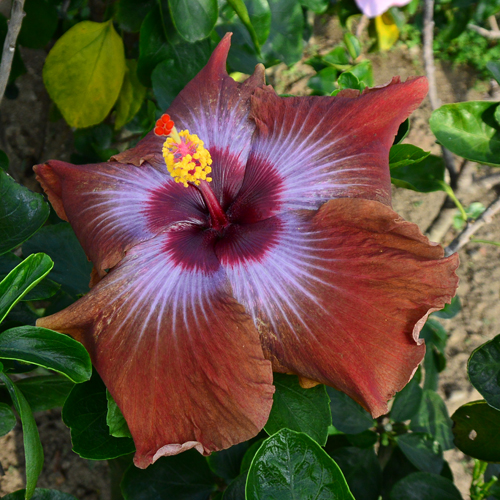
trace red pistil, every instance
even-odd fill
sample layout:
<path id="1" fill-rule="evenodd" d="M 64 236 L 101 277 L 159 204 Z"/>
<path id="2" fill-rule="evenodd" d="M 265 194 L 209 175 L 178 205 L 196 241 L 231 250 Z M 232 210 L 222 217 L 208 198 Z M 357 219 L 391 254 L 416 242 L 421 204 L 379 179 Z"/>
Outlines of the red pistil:
<path id="1" fill-rule="evenodd" d="M 168 114 L 163 114 L 160 119 L 157 120 L 154 130 L 155 134 L 159 136 L 168 136 L 171 132 L 174 126 L 174 122 L 173 122 Z"/>
<path id="2" fill-rule="evenodd" d="M 210 214 L 211 220 L 211 226 L 214 230 L 219 231 L 226 227 L 229 223 L 228 219 L 218 200 L 210 187 L 208 182 L 202 180 L 198 186 L 196 186 L 201 193 L 208 209 Z"/>

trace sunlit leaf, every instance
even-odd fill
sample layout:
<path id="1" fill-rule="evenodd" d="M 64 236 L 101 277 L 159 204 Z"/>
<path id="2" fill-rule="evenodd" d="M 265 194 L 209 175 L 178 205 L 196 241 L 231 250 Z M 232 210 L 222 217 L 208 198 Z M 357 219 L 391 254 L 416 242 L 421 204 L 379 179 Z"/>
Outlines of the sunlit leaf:
<path id="1" fill-rule="evenodd" d="M 119 129 L 132 120 L 139 110 L 146 96 L 147 89 L 140 82 L 137 76 L 137 61 L 133 60 L 127 60 L 126 63 L 127 68 L 124 77 L 122 86 L 116 105 L 116 110 L 115 129 Z"/>
<path id="2" fill-rule="evenodd" d="M 217 0 L 169 0 L 168 4 L 174 25 L 181 36 L 187 41 L 192 43 L 207 38 L 214 27 L 218 16 L 218 5 Z"/>

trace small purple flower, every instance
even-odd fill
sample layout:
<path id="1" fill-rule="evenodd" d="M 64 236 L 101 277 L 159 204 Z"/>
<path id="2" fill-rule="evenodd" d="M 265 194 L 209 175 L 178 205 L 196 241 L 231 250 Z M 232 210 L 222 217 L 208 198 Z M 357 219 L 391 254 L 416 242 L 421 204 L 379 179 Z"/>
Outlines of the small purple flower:
<path id="1" fill-rule="evenodd" d="M 370 18 L 373 18 L 383 14 L 385 12 L 390 8 L 395 6 L 400 7 L 404 6 L 410 3 L 411 0 L 355 0 L 361 12 Z"/>
<path id="2" fill-rule="evenodd" d="M 456 292 L 458 256 L 443 258 L 443 248 L 428 241 L 415 225 L 404 221 L 390 208 L 391 190 L 388 155 L 399 125 L 419 104 L 428 92 L 425 77 L 401 83 L 397 77 L 387 86 L 359 91 L 346 90 L 334 97 L 279 97 L 264 81 L 264 69 L 260 64 L 250 78 L 240 85 L 228 76 L 225 65 L 231 36 L 225 35 L 206 66 L 177 97 L 168 111 L 168 139 L 151 132 L 134 148 L 99 164 L 78 166 L 54 160 L 35 167 L 38 178 L 59 216 L 70 222 L 94 267 L 91 292 L 65 310 L 37 321 L 39 325 L 70 334 L 87 346 L 96 368 L 126 418 L 136 446 L 135 465 L 146 467 L 160 457 L 195 448 L 206 455 L 255 436 L 267 421 L 273 399 L 272 371 L 297 374 L 304 387 L 323 382 L 347 393 L 376 417 L 387 412 L 387 401 L 406 384 L 424 355 L 425 347 L 417 336 L 429 313 L 448 303 Z"/>

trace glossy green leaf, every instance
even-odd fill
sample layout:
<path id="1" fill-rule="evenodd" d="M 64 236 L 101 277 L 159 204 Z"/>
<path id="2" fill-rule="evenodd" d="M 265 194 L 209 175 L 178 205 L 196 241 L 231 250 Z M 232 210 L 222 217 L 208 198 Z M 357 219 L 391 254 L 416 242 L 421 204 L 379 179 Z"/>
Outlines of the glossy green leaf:
<path id="1" fill-rule="evenodd" d="M 119 129 L 132 120 L 139 110 L 140 109 L 145 98 L 147 89 L 140 82 L 137 75 L 137 60 L 126 60 L 126 70 L 119 96 L 116 105 L 116 110 L 115 129 Z"/>
<path id="2" fill-rule="evenodd" d="M 31 408 L 20 390 L 15 385 L 8 376 L 0 371 L 0 379 L 6 386 L 12 400 L 15 408 L 21 418 L 26 468 L 26 484 L 25 499 L 28 500 L 33 496 L 37 481 L 43 466 L 44 457 L 38 431 Z"/>
<path id="3" fill-rule="evenodd" d="M 196 451 L 191 449 L 178 455 L 169 457 L 163 457 L 147 468 L 142 470 L 131 466 L 125 473 L 121 485 L 122 493 L 125 500 L 207 500 L 212 492 L 216 490 L 215 478 L 212 474 L 204 457 Z"/>
<path id="4" fill-rule="evenodd" d="M 353 495 L 356 500 L 378 500 L 381 491 L 382 481 L 382 472 L 380 464 L 373 448 L 367 448 L 363 449 L 352 447 L 344 447 L 334 450 L 330 455 L 340 468 Z"/>
<path id="5" fill-rule="evenodd" d="M 485 399 L 488 404 L 500 411 L 500 335 L 497 335 L 495 338 L 485 343 L 473 351 L 468 362 L 468 372 L 469 378 L 472 384 Z"/>
<path id="6" fill-rule="evenodd" d="M 429 434 L 435 438 L 440 444 L 443 450 L 447 450 L 453 448 L 453 435 L 451 429 L 452 423 L 443 400 L 437 393 L 431 390 L 424 390 L 421 404 L 418 412 L 411 421 L 410 428 L 415 432 L 421 432 Z"/>
<path id="7" fill-rule="evenodd" d="M 69 125 L 78 128 L 88 127 L 102 122 L 110 112 L 119 95 L 126 69 L 123 42 L 115 30 L 111 21 L 100 23 L 89 21 L 82 21 L 71 28 L 58 40 L 47 56 L 43 70 L 43 79 L 48 92 Z"/>
<path id="8" fill-rule="evenodd" d="M 42 195 L 32 192 L 17 183 L 0 168 L 0 199 L 3 201 L 0 204 L 0 255 L 17 247 L 27 239 L 43 225 L 47 218 L 50 212 L 49 206 L 44 200 Z"/>
<path id="9" fill-rule="evenodd" d="M 254 28 L 260 45 L 262 46 L 268 38 L 271 28 L 271 9 L 268 0 L 246 0 L 245 4 L 248 10 L 251 23 Z"/>
<path id="10" fill-rule="evenodd" d="M 365 60 L 349 69 L 349 72 L 353 74 L 358 78 L 359 82 L 367 86 L 373 86 L 374 84 L 373 70 L 371 61 Z"/>
<path id="11" fill-rule="evenodd" d="M 119 0 L 116 2 L 115 15 L 115 19 L 123 30 L 130 32 L 139 32 L 142 23 L 147 14 L 148 14 L 156 3 L 155 0 Z"/>
<path id="12" fill-rule="evenodd" d="M 132 437 L 126 421 L 120 409 L 112 397 L 110 393 L 106 389 L 107 405 L 107 410 L 106 421 L 109 428 L 109 433 L 113 436 L 118 438 L 125 437 Z"/>
<path id="13" fill-rule="evenodd" d="M 420 386 L 421 376 L 420 368 L 410 381 L 401 391 L 396 394 L 390 413 L 390 418 L 396 422 L 403 422 L 412 418 L 417 412 L 421 404 L 423 392 Z"/>
<path id="14" fill-rule="evenodd" d="M 396 441 L 401 450 L 411 463 L 418 469 L 422 471 L 436 474 L 440 474 L 443 467 L 443 453 L 439 444 L 433 437 L 427 434 L 414 432 L 400 435 L 396 437 Z"/>
<path id="15" fill-rule="evenodd" d="M 204 41 L 192 44 L 183 43 L 169 46 L 169 58 L 158 64 L 153 72 L 151 77 L 154 94 L 161 109 L 167 109 L 178 94 L 190 80 L 194 78 L 198 73 L 206 64 L 211 54 L 211 45 L 209 40 Z"/>
<path id="16" fill-rule="evenodd" d="M 321 14 L 325 12 L 328 7 L 329 3 L 329 0 L 300 0 L 301 5 L 317 14 Z"/>
<path id="17" fill-rule="evenodd" d="M 31 500 L 78 500 L 74 496 L 57 490 L 36 488 L 32 497 L 31 496 Z M 21 490 L 18 490 L 1 498 L 3 500 L 24 500 L 25 496 L 25 489 Z"/>
<path id="18" fill-rule="evenodd" d="M 460 299 L 457 294 L 452 300 L 450 304 L 446 304 L 442 310 L 432 313 L 432 316 L 444 319 L 450 319 L 455 317 L 461 310 L 461 304 Z"/>
<path id="19" fill-rule="evenodd" d="M 0 169 L 6 171 L 8 170 L 9 166 L 9 160 L 7 154 L 2 150 L 0 150 Z"/>
<path id="20" fill-rule="evenodd" d="M 359 80 L 356 75 L 355 75 L 349 71 L 344 71 L 340 76 L 337 82 L 339 86 L 339 89 L 354 89 L 362 91 L 366 86 L 361 82 Z"/>
<path id="21" fill-rule="evenodd" d="M 134 452 L 135 448 L 132 438 L 117 438 L 110 435 L 106 419 L 108 410 L 105 385 L 95 371 L 90 380 L 84 383 L 75 385 L 65 402 L 62 413 L 63 422 L 70 428 L 73 451 L 83 458 L 94 460 L 103 460 L 115 458 Z"/>
<path id="22" fill-rule="evenodd" d="M 415 146 L 408 144 L 399 144 L 391 147 L 389 155 L 389 164 L 391 169 L 416 164 L 414 163 L 418 163 L 426 158 L 430 155 L 430 152 L 423 151 L 423 150 Z"/>
<path id="23" fill-rule="evenodd" d="M 361 53 L 361 45 L 358 39 L 358 38 L 351 33 L 347 32 L 344 36 L 344 42 L 350 55 L 352 59 L 356 59 Z"/>
<path id="24" fill-rule="evenodd" d="M 218 5 L 217 0 L 168 0 L 169 7 L 173 23 L 180 35 L 188 42 L 192 43 L 207 38 L 214 27 L 218 16 Z"/>
<path id="25" fill-rule="evenodd" d="M 432 113 L 430 120 L 431 129 L 440 143 L 452 152 L 469 160 L 494 166 L 500 166 L 500 125 L 495 119 L 494 114 L 498 103 L 487 101 L 471 101 L 462 103 L 443 105 Z"/>
<path id="26" fill-rule="evenodd" d="M 13 269 L 0 283 L 0 322 L 4 319 L 17 302 L 20 300 L 46 276 L 53 267 L 53 262 L 48 256 L 42 253 L 38 253 L 30 256 Z"/>
<path id="27" fill-rule="evenodd" d="M 489 61 L 486 65 L 487 69 L 489 70 L 496 81 L 500 84 L 500 61 Z"/>
<path id="28" fill-rule="evenodd" d="M 0 334 L 0 359 L 12 359 L 34 364 L 53 370 L 66 376 L 75 383 L 85 382 L 90 378 L 92 371 L 90 357 L 82 344 L 68 336 L 51 330 L 34 326 L 23 326 L 8 330 Z"/>
<path id="29" fill-rule="evenodd" d="M 53 0 L 26 0 L 24 6 L 24 10 L 26 14 L 22 22 L 21 28 L 18 39 L 18 43 L 23 46 L 34 49 L 41 49 L 51 40 L 57 28 L 58 22 L 58 14 L 56 4 Z"/>
<path id="30" fill-rule="evenodd" d="M 406 138 L 408 134 L 410 129 L 410 125 L 409 118 L 407 118 L 399 127 L 393 144 L 395 145 L 399 144 Z"/>
<path id="31" fill-rule="evenodd" d="M 349 55 L 345 47 L 340 45 L 333 49 L 328 53 L 322 57 L 323 61 L 341 71 L 345 70 L 351 67 Z"/>
<path id="32" fill-rule="evenodd" d="M 238 16 L 240 20 L 248 31 L 251 37 L 254 44 L 256 50 L 260 52 L 260 44 L 258 36 L 252 24 L 248 10 L 243 0 L 227 0 L 227 3 L 231 6 Z"/>
<path id="33" fill-rule="evenodd" d="M 17 381 L 16 384 L 23 394 L 28 402 L 33 412 L 45 411 L 50 409 L 62 407 L 74 384 L 65 377 L 58 375 L 48 375 L 44 376 L 36 376 L 22 379 Z"/>
<path id="34" fill-rule="evenodd" d="M 50 256 L 54 262 L 54 267 L 48 277 L 54 281 L 61 284 L 63 289 L 71 295 L 75 296 L 89 292 L 90 274 L 92 270 L 92 265 L 88 260 L 71 227 L 68 223 L 59 223 L 59 224 L 47 226 L 38 231 L 30 240 L 23 244 L 22 250 L 25 256 L 37 252 L 43 252 Z"/>
<path id="35" fill-rule="evenodd" d="M 368 429 L 374 425 L 372 416 L 357 403 L 344 393 L 336 390 L 330 387 L 326 388 L 330 400 L 330 404 L 332 415 L 332 423 L 335 428 L 342 432 L 349 434 L 358 434 Z"/>
<path id="36" fill-rule="evenodd" d="M 271 435 L 284 428 L 306 433 L 321 445 L 325 445 L 328 435 L 328 427 L 332 422 L 330 407 L 330 401 L 324 385 L 319 385 L 313 388 L 305 389 L 300 386 L 297 376 L 274 373 L 274 384 L 276 388 L 273 398 L 273 406 L 267 423 L 264 428 L 267 433 Z"/>
<path id="37" fill-rule="evenodd" d="M 308 80 L 308 87 L 315 91 L 315 94 L 322 95 L 329 95 L 337 89 L 336 82 L 338 72 L 335 68 L 331 67 L 326 67 L 313 76 Z"/>
<path id="38" fill-rule="evenodd" d="M 500 434 L 498 430 L 500 427 L 500 411 L 488 405 L 486 401 L 475 401 L 462 406 L 453 414 L 452 419 L 454 423 L 453 429 L 453 433 L 455 437 L 455 445 L 466 454 L 481 460 L 491 462 L 500 462 Z"/>
<path id="39" fill-rule="evenodd" d="M 237 478 L 240 474 L 240 468 L 244 456 L 250 447 L 250 442 L 246 441 L 235 445 L 228 449 L 213 453 L 207 457 L 207 461 L 210 468 L 216 475 L 223 478 L 228 483 Z"/>
<path id="40" fill-rule="evenodd" d="M 342 500 L 354 500 L 340 469 L 337 465 L 316 442 L 305 434 L 284 429 L 266 440 L 255 455 L 248 473 L 246 488 L 246 500 L 298 499 L 303 500 L 329 499 Z"/>
<path id="41" fill-rule="evenodd" d="M 435 474 L 424 472 L 417 472 L 407 476 L 398 482 L 393 488 L 390 495 L 390 500 L 462 500 L 460 493 L 451 481 Z"/>
<path id="42" fill-rule="evenodd" d="M 269 4 L 271 11 L 271 27 L 269 36 L 266 42 L 262 48 L 262 53 L 268 66 L 282 60 L 288 65 L 294 64 L 301 59 L 303 50 L 303 44 L 302 35 L 304 20 L 301 6 L 298 0 L 269 0 Z"/>
<path id="43" fill-rule="evenodd" d="M 421 192 L 429 192 L 443 190 L 445 166 L 442 158 L 430 154 L 428 157 L 415 164 L 405 165 L 398 167 L 391 167 L 390 173 L 391 175 L 391 182 L 396 186 Z M 406 146 L 404 145 L 398 145 L 392 147 Z"/>
<path id="44" fill-rule="evenodd" d="M 0 436 L 3 436 L 10 432 L 16 425 L 16 418 L 13 412 L 8 404 L 4 403 L 0 403 Z"/>

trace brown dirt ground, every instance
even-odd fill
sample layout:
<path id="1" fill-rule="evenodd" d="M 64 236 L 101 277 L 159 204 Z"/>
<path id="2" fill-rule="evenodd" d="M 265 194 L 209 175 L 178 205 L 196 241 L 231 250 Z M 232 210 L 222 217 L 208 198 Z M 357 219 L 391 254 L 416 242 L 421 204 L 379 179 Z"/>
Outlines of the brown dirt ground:
<path id="1" fill-rule="evenodd" d="M 447 367 L 441 376 L 440 390 L 451 413 L 465 402 L 481 398 L 468 381 L 466 367 L 468 357 L 474 349 L 500 332 L 500 267 L 498 263 L 500 248 L 488 245 L 470 244 L 460 252 L 461 261 L 459 294 L 464 305 L 458 316 L 451 320 L 442 320 L 450 335 L 447 350 Z M 68 159 L 72 146 L 72 132 L 62 120 L 54 123 L 48 120 L 50 102 L 43 86 L 41 72 L 45 55 L 43 51 L 23 50 L 23 58 L 29 72 L 18 80 L 20 91 L 19 98 L 13 101 L 4 99 L 0 108 L 0 146 L 11 158 L 11 174 L 32 189 L 38 189 L 31 170 L 33 164 L 51 158 Z M 60 418 L 60 412 L 55 410 L 36 416 L 45 453 L 45 465 L 39 483 L 39 487 L 52 487 L 73 494 L 80 500 L 107 500 L 110 496 L 106 463 L 82 460 L 72 452 L 69 433 Z M 437 64 L 436 74 L 439 94 L 444 103 L 488 98 L 489 85 L 476 80 L 473 73 L 464 68 L 452 68 L 448 65 Z M 424 74 L 420 51 L 400 46 L 388 53 L 369 55 L 373 63 L 376 84 L 386 83 L 395 75 L 405 77 Z M 393 202 L 395 210 L 408 220 L 417 223 L 424 232 L 437 214 L 444 197 L 442 193 L 421 194 L 406 190 L 393 188 Z M 20 425 L 0 440 L 0 461 L 6 473 L 0 477 L 0 496 L 23 487 L 24 463 Z M 407 141 L 435 154 L 441 153 L 428 126 L 431 109 L 427 100 L 411 117 L 411 131 Z M 269 78 L 279 91 L 300 94 L 305 92 L 307 79 L 312 72 L 308 66 L 300 64 L 289 70 L 280 66 L 270 72 Z M 315 36 L 308 45 L 311 53 L 316 47 L 325 53 L 342 38 L 337 24 L 316 19 Z M 456 449 L 445 453 L 452 466 L 456 483 L 467 500 L 470 483 L 471 461 Z M 464 206 L 479 200 L 486 206 L 495 196 L 494 190 L 482 187 L 476 183 L 461 197 Z M 478 238 L 500 241 L 500 216 L 477 233 Z M 475 180 L 493 172 L 492 168 L 474 164 L 468 166 L 467 175 Z M 447 244 L 455 234 L 452 228 L 442 241 Z"/>

